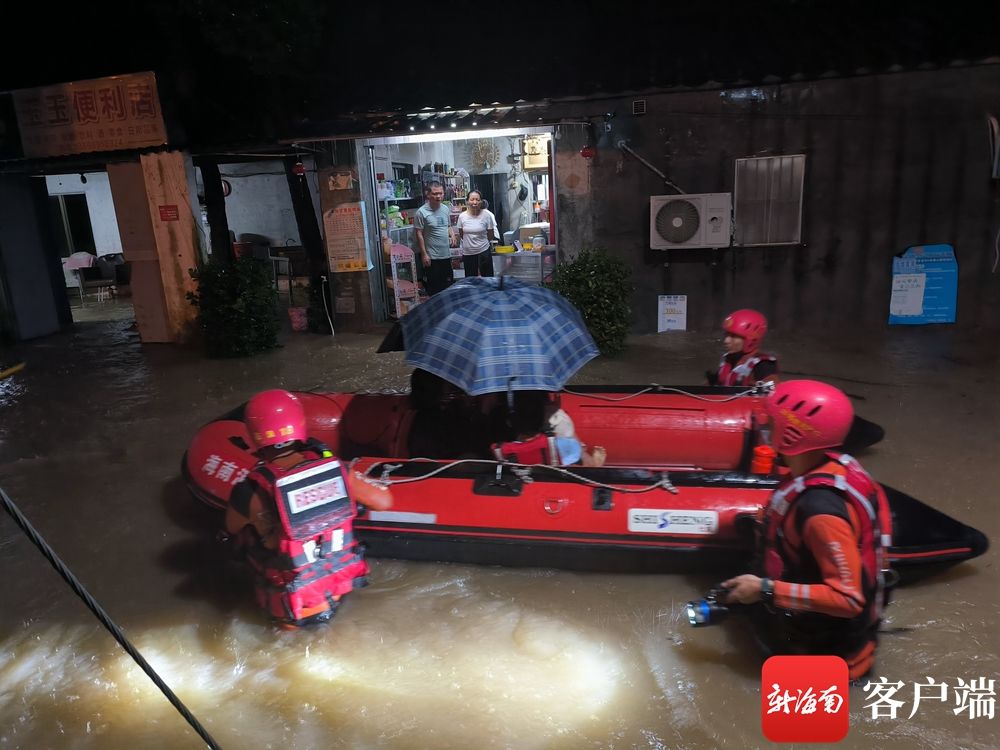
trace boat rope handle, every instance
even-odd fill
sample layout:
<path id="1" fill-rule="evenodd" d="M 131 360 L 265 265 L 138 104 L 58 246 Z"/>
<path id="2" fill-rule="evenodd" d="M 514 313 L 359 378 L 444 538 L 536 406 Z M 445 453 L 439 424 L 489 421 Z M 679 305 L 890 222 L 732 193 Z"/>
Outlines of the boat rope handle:
<path id="1" fill-rule="evenodd" d="M 511 465 L 511 470 L 515 476 L 525 484 L 530 484 L 535 481 L 531 474 L 530 468 L 526 468 L 519 465 Z M 498 473 L 502 473 L 502 464 L 498 464 Z"/>
<path id="2" fill-rule="evenodd" d="M 154 670 L 95 599 L 91 595 L 26 518 L 6 492 L 0 487 L 0 499 L 6 511 L 53 567 L 138 665 L 156 685 L 170 702 L 212 750 L 220 750 L 220 746 Z"/>
<path id="3" fill-rule="evenodd" d="M 594 393 L 575 391 L 565 386 L 561 391 L 573 395 L 612 402 L 625 401 L 651 392 L 656 393 L 676 393 L 696 399 L 713 403 L 724 403 L 753 395 L 767 395 L 773 388 L 769 381 L 762 381 L 743 391 L 726 396 L 706 396 L 692 393 L 679 387 L 662 385 L 654 383 L 634 393 L 616 397 L 606 396 Z M 402 388 L 388 387 L 383 389 L 373 390 L 359 390 L 351 391 L 350 395 L 407 395 L 411 392 L 409 388 Z M 306 392 L 333 400 L 329 394 L 319 391 L 320 385 L 306 391 Z"/>
<path id="4" fill-rule="evenodd" d="M 395 469 L 400 468 L 403 464 L 383 465 L 380 480 L 389 486 L 424 481 L 452 468 L 464 464 L 473 464 L 481 466 L 494 466 L 500 469 L 510 467 L 517 477 L 528 483 L 534 480 L 530 476 L 530 470 L 539 468 L 558 473 L 589 486 L 608 489 L 625 494 L 643 494 L 662 488 L 672 494 L 678 494 L 679 490 L 671 483 L 668 472 L 662 472 L 660 478 L 652 485 L 642 488 L 626 487 L 604 483 L 582 476 L 563 467 L 555 467 L 544 464 L 521 464 L 478 459 L 461 459 L 438 467 L 420 476 L 394 479 L 389 476 Z M 372 470 L 380 464 L 374 464 L 366 470 L 365 475 L 370 477 Z M 433 459 L 423 459 L 429 461 Z"/>
<path id="5" fill-rule="evenodd" d="M 383 467 L 381 476 L 380 481 L 384 483 L 389 483 L 389 475 L 394 471 L 402 466 L 404 464 L 384 464 Z"/>
<path id="6" fill-rule="evenodd" d="M 564 388 L 563 392 L 577 396 L 612 402 L 619 402 L 628 400 L 651 392 L 658 393 L 674 392 L 695 399 L 715 403 L 724 403 L 743 398 L 750 395 L 754 395 L 760 392 L 756 386 L 741 392 L 727 396 L 705 396 L 692 393 L 681 388 L 670 386 L 663 386 L 655 383 L 634 393 L 622 396 L 612 397 L 594 393 L 575 391 L 569 388 Z"/>

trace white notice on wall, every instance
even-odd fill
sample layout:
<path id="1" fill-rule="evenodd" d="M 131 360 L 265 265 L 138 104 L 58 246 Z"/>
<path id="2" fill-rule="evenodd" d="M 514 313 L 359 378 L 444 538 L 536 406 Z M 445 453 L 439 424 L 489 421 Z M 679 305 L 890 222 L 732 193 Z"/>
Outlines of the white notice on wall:
<path id="1" fill-rule="evenodd" d="M 687 299 L 686 295 L 658 295 L 658 313 L 657 317 L 658 323 L 657 332 L 662 332 L 670 330 L 686 330 L 686 317 Z"/>
<path id="2" fill-rule="evenodd" d="M 911 274 L 893 274 L 890 303 L 890 315 L 905 316 L 921 315 L 923 311 L 923 303 L 926 284 L 926 273 L 915 273 Z"/>

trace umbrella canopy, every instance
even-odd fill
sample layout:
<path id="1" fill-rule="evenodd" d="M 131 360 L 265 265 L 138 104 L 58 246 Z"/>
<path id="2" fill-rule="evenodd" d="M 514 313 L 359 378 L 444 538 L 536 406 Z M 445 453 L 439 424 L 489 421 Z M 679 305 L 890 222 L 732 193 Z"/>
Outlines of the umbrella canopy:
<path id="1" fill-rule="evenodd" d="M 472 395 L 511 390 L 558 390 L 588 361 L 597 355 L 598 351 L 579 313 L 565 298 L 548 288 L 530 285 L 507 278 L 474 277 L 458 282 L 407 313 L 400 321 L 406 345 L 406 362 L 446 379 Z"/>

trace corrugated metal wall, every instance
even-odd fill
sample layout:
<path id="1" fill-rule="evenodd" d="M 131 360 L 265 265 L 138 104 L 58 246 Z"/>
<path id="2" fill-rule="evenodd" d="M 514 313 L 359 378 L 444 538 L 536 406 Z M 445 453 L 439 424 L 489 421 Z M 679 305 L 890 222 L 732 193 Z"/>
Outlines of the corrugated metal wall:
<path id="1" fill-rule="evenodd" d="M 734 307 L 752 306 L 767 312 L 775 328 L 886 325 L 892 256 L 916 244 L 947 243 L 954 245 L 959 263 L 958 326 L 973 331 L 1000 331 L 1000 272 L 992 273 L 997 233 L 1000 228 L 1000 182 L 991 180 L 987 114 L 1000 112 L 1000 65 L 979 66 L 796 83 L 741 91 L 707 91 L 645 95 L 648 114 L 632 119 L 630 97 L 599 105 L 622 113 L 615 118 L 628 133 L 630 145 L 689 193 L 733 191 L 736 158 L 798 154 L 806 155 L 801 245 L 736 248 L 718 252 L 690 250 L 652 251 L 648 249 L 648 195 L 668 193 L 659 177 L 606 140 L 587 166 L 591 190 L 585 197 L 560 188 L 560 209 L 567 215 L 592 214 L 594 230 L 586 237 L 564 232 L 560 250 L 572 252 L 571 242 L 604 246 L 633 264 L 635 332 L 654 332 L 657 294 L 688 294 L 689 327 L 710 330 Z M 581 159 L 563 149 L 563 163 Z M 590 114 L 581 104 L 580 116 Z"/>

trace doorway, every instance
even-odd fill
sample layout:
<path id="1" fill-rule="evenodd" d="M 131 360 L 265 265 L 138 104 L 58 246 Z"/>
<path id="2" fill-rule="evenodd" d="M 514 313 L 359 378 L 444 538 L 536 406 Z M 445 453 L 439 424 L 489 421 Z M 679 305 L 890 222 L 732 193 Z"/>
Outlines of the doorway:
<path id="1" fill-rule="evenodd" d="M 494 215 L 499 232 L 498 243 L 503 246 L 523 243 L 530 246 L 533 238 L 540 236 L 549 247 L 555 238 L 549 224 L 554 196 L 554 177 L 550 156 L 553 130 L 550 126 L 372 138 L 359 141 L 362 193 L 367 206 L 369 236 L 378 238 L 372 260 L 382 281 L 381 299 L 375 298 L 377 319 L 397 318 L 426 296 L 414 221 L 416 212 L 424 202 L 424 190 L 432 180 L 443 185 L 453 228 L 466 206 L 470 190 L 479 191 L 485 208 Z M 452 269 L 456 278 L 463 276 L 462 248 L 452 248 Z M 418 279 L 415 284 L 406 283 L 412 273 Z"/>
<path id="2" fill-rule="evenodd" d="M 131 268 L 124 258 L 114 205 L 106 172 L 49 175 L 45 178 L 49 199 L 49 212 L 60 256 L 71 314 L 75 323 L 135 318 L 130 290 Z"/>

